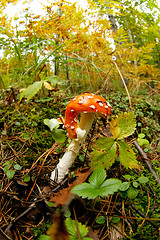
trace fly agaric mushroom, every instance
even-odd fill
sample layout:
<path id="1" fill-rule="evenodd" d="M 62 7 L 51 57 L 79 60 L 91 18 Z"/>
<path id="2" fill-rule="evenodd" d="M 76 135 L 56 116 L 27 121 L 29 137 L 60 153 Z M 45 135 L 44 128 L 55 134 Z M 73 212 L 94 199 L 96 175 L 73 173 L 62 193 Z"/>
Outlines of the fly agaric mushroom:
<path id="1" fill-rule="evenodd" d="M 62 181 L 67 173 L 78 153 L 92 125 L 95 113 L 99 115 L 104 118 L 111 114 L 111 108 L 110 104 L 106 101 L 106 99 L 100 96 L 94 94 L 88 93 L 84 93 L 72 99 L 69 103 L 66 108 L 64 125 L 67 131 L 68 135 L 72 140 L 64 155 L 60 160 L 56 168 L 51 174 L 51 180 L 58 183 Z M 78 122 L 78 116 L 81 112 L 80 122 Z"/>

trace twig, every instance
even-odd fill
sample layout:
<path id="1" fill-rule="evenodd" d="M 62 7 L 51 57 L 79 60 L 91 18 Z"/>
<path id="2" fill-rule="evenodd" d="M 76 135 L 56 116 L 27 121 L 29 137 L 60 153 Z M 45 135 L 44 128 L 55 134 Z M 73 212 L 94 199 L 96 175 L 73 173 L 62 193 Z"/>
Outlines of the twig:
<path id="1" fill-rule="evenodd" d="M 153 175 L 159 185 L 160 185 L 160 179 L 158 175 L 154 170 L 152 167 L 152 165 L 149 160 L 146 154 L 140 146 L 137 141 L 133 141 L 134 144 L 142 156 L 144 160 L 147 165 L 148 168 Z"/>
<path id="2" fill-rule="evenodd" d="M 13 225 L 15 223 L 20 219 L 34 208 L 35 208 L 36 204 L 35 206 L 35 202 L 33 203 L 21 214 L 16 218 L 12 220 L 5 230 L 4 233 L 6 234 L 10 229 Z"/>
<path id="3" fill-rule="evenodd" d="M 133 205 L 131 205 L 134 210 L 141 216 L 147 220 L 145 221 L 147 221 L 153 226 L 156 228 L 159 228 L 159 226 L 152 221 L 147 218 L 145 214 L 144 214 L 138 209 Z"/>
<path id="4" fill-rule="evenodd" d="M 48 151 L 42 163 L 40 168 L 39 169 L 37 176 L 31 190 L 30 191 L 27 197 L 26 201 L 28 201 L 29 198 L 35 186 L 41 171 L 46 159 L 47 159 L 48 155 L 52 152 L 52 148 L 48 150 L 51 150 L 49 151 Z"/>
<path id="5" fill-rule="evenodd" d="M 75 219 L 77 231 L 78 239 L 81 240 L 80 231 L 79 230 L 78 223 L 75 210 L 74 205 L 73 207 L 73 211 Z"/>

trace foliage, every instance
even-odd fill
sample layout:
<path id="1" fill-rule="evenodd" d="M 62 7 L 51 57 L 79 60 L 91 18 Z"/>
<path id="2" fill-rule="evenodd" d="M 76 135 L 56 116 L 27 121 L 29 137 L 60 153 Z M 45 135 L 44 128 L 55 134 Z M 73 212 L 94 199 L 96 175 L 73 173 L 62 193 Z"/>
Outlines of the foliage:
<path id="1" fill-rule="evenodd" d="M 147 85 L 157 87 L 160 73 L 158 67 L 160 63 L 159 56 L 159 10 L 157 3 L 149 0 L 141 1 L 110 1 L 109 3 L 105 1 L 89 0 L 87 9 L 80 8 L 77 4 L 66 1 L 61 2 L 57 0 L 42 7 L 44 11 L 43 15 L 36 15 L 30 11 L 30 8 L 24 8 L 23 12 L 12 19 L 3 10 L 1 20 L 1 34 L 0 42 L 3 54 L 1 60 L 2 66 L 1 70 L 2 76 L 0 82 L 1 88 L 14 87 L 25 87 L 36 82 L 55 75 L 60 77 L 63 81 L 64 85 L 68 87 L 68 92 L 87 91 L 95 91 L 102 87 L 104 82 L 111 89 L 124 89 L 119 79 L 119 75 L 112 61 L 113 50 L 117 59 L 117 63 L 126 81 L 130 90 L 138 90 L 141 85 Z M 2 10 L 7 7 L 7 2 L 4 1 Z M 114 18 L 115 24 L 110 20 Z M 112 25 L 116 25 L 115 31 Z M 18 1 L 11 1 L 14 4 Z M 110 44 L 111 40 L 114 44 Z"/>
<path id="2" fill-rule="evenodd" d="M 60 114 L 64 115 L 65 107 L 71 96 L 66 94 L 52 92 L 48 95 L 48 91 L 43 88 L 36 96 L 27 101 L 22 100 L 22 103 L 12 102 L 9 104 L 1 105 L 1 119 L 0 124 L 1 130 L 1 154 L 2 158 L 0 172 L 0 181 L 2 212 L 1 226 L 10 221 L 10 217 L 15 219 L 23 213 L 37 198 L 36 205 L 31 213 L 23 216 L 25 222 L 37 227 L 25 233 L 23 221 L 15 222 L 16 228 L 14 232 L 15 236 L 17 232 L 28 238 L 39 239 L 48 239 L 46 231 L 50 225 L 46 225 L 46 218 L 54 218 L 48 209 L 59 211 L 61 207 L 55 207 L 55 203 L 48 204 L 48 194 L 47 197 L 47 209 L 44 209 L 42 203 L 40 202 L 41 209 L 37 208 L 39 199 L 46 196 L 38 192 L 38 185 L 41 190 L 50 186 L 50 170 L 55 168 L 56 163 L 65 150 L 67 144 L 57 144 L 53 138 L 53 132 L 48 130 L 48 126 L 44 124 L 44 119 L 58 118 Z M 137 125 L 136 131 L 131 135 L 124 139 L 116 140 L 128 144 L 134 151 L 140 165 L 140 171 L 127 169 L 119 164 L 113 164 L 105 173 L 108 179 L 120 179 L 122 181 L 120 189 L 107 197 L 96 197 L 96 200 L 87 198 L 83 199 L 79 198 L 74 199 L 69 208 L 71 212 L 73 203 L 76 211 L 78 222 L 86 223 L 95 232 L 102 233 L 101 237 L 105 237 L 104 232 L 109 234 L 110 230 L 106 228 L 106 224 L 110 226 L 115 222 L 120 222 L 123 213 L 131 222 L 132 234 L 128 224 L 125 225 L 125 232 L 127 236 L 123 238 L 158 240 L 158 228 L 154 227 L 148 219 L 158 225 L 160 216 L 159 211 L 160 198 L 159 187 L 152 175 L 144 163 L 142 157 L 131 144 L 134 139 L 139 138 L 148 140 L 149 144 L 141 146 L 151 160 L 152 166 L 157 173 L 160 173 L 159 166 L 159 122 L 159 99 L 158 95 L 149 95 L 142 89 L 141 95 L 131 95 L 132 105 Z M 125 93 L 111 91 L 107 97 L 112 106 L 112 112 L 113 116 L 120 116 L 122 112 L 129 111 L 128 102 L 128 98 Z M 90 141 L 89 137 L 92 133 L 90 131 L 87 141 L 83 146 L 80 153 L 80 157 L 83 161 L 76 160 L 71 170 L 81 167 L 86 167 L 86 156 L 88 158 L 92 150 L 94 141 Z M 104 133 L 102 122 L 98 121 L 95 127 L 93 140 L 99 138 L 99 135 Z M 9 179 L 4 172 L 5 163 L 10 160 L 10 169 L 15 171 L 13 178 Z M 99 148 L 104 147 L 104 142 L 106 148 L 113 143 L 114 138 L 108 139 L 106 136 L 104 141 L 99 144 Z M 47 157 L 39 175 L 38 174 L 44 159 L 43 154 L 54 146 L 51 153 Z M 7 101 L 10 92 L 1 91 L 1 103 Z M 26 201 L 28 194 L 32 188 L 36 178 L 37 183 L 28 201 Z M 66 190 L 72 185 L 72 181 L 61 187 L 61 191 Z M 132 208 L 133 204 L 140 212 L 146 216 L 145 218 Z M 13 168 L 18 163 L 22 168 L 20 171 Z M 125 127 L 129 118 L 125 118 Z M 19 93 L 14 91 L 18 99 Z M 115 160 L 119 161 L 119 155 Z M 78 209 L 82 215 L 79 216 Z M 12 149 L 16 152 L 16 157 Z M 7 185 L 9 188 L 5 192 Z M 27 230 L 31 229 L 27 225 Z M 97 175 L 98 182 L 100 180 Z M 54 186 L 50 187 L 54 190 Z M 4 101 L 2 97 L 5 96 Z M 102 185 L 106 180 L 105 178 Z M 100 138 L 99 141 L 104 138 Z"/>
<path id="3" fill-rule="evenodd" d="M 138 191 L 138 189 L 140 186 L 140 184 L 146 184 L 149 180 L 148 178 L 143 176 L 136 178 L 135 176 L 127 175 L 123 175 L 123 177 L 127 180 L 129 180 L 124 182 L 123 182 L 120 189 L 120 194 L 122 198 L 127 198 L 127 197 L 131 199 L 133 199 L 137 197 L 137 196 L 140 191 L 140 188 Z"/>
<path id="4" fill-rule="evenodd" d="M 46 80 L 37 81 L 30 85 L 25 89 L 24 88 L 20 96 L 20 102 L 24 96 L 26 97 L 28 101 L 37 94 L 42 87 L 43 85 L 46 89 L 54 91 L 55 90 L 51 84 L 47 82 L 50 81 L 51 83 L 55 83 L 59 82 L 60 84 L 60 79 L 58 77 L 54 76 L 53 76 L 49 78 L 48 77 L 46 82 Z"/>
<path id="5" fill-rule="evenodd" d="M 92 153 L 91 159 L 93 162 L 94 168 L 98 168 L 100 167 L 109 169 L 115 161 L 117 157 L 117 148 L 118 146 L 119 154 L 119 159 L 123 166 L 127 168 L 138 168 L 138 163 L 136 159 L 136 156 L 133 150 L 130 145 L 127 144 L 123 139 L 131 135 L 135 130 L 136 125 L 135 118 L 133 112 L 128 112 L 130 113 L 121 113 L 121 115 L 120 116 L 116 118 L 111 120 L 110 125 L 110 130 L 114 138 L 110 137 L 103 137 L 97 141 L 94 147 L 94 149 Z"/>
<path id="6" fill-rule="evenodd" d="M 149 141 L 143 137 L 145 137 L 145 134 L 141 133 L 138 135 L 137 142 L 138 142 L 140 146 L 148 146 L 149 145 Z"/>
<path id="7" fill-rule="evenodd" d="M 53 133 L 53 137 L 55 141 L 62 143 L 65 141 L 66 137 L 65 132 L 64 134 L 64 130 L 60 129 L 59 128 L 59 127 L 61 123 L 61 122 L 56 119 L 49 119 L 51 120 L 47 119 L 44 119 L 44 124 L 48 126 L 52 132 Z"/>
<path id="8" fill-rule="evenodd" d="M 4 173 L 6 173 L 7 177 L 10 179 L 12 179 L 14 176 L 16 172 L 16 170 L 21 170 L 21 168 L 22 168 L 19 164 L 15 163 L 14 164 L 11 170 L 12 162 L 10 161 L 6 161 L 4 165 L 5 165 L 3 169 Z"/>
<path id="9" fill-rule="evenodd" d="M 65 222 L 68 232 L 71 235 L 69 236 L 71 240 L 78 240 L 79 238 L 78 234 L 77 233 L 77 228 L 75 220 L 73 220 L 69 217 L 68 217 Z M 88 232 L 88 228 L 84 225 L 83 226 L 80 222 L 76 223 L 78 224 L 78 228 L 80 233 L 80 239 L 85 240 L 90 240 L 92 239 L 84 236 L 86 236 Z"/>
<path id="10" fill-rule="evenodd" d="M 50 227 L 50 222 L 49 221 L 44 225 L 45 224 L 41 224 L 36 228 L 32 228 L 32 229 L 34 233 L 34 239 L 43 240 L 50 240 L 50 237 L 46 235 L 45 234 L 46 230 Z"/>
<path id="11" fill-rule="evenodd" d="M 82 197 L 82 198 L 86 198 L 90 199 L 98 197 L 98 196 L 103 197 L 107 197 L 111 194 L 118 191 L 118 190 L 121 186 L 121 181 L 117 179 L 109 179 L 105 180 L 106 176 L 106 174 L 105 170 L 101 169 L 96 169 L 89 178 L 89 183 L 83 183 L 79 184 L 72 189 L 72 193 L 76 194 Z"/>

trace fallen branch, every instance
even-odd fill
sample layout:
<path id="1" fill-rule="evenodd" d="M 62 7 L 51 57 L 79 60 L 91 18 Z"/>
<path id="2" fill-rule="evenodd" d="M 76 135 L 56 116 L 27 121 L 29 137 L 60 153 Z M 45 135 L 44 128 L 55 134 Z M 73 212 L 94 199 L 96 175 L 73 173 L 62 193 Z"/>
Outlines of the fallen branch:
<path id="1" fill-rule="evenodd" d="M 152 167 L 152 165 L 149 160 L 146 154 L 140 146 L 137 141 L 133 141 L 134 144 L 139 152 L 142 156 L 149 170 L 153 175 L 159 185 L 160 185 L 160 179 L 158 175 L 154 170 Z"/>

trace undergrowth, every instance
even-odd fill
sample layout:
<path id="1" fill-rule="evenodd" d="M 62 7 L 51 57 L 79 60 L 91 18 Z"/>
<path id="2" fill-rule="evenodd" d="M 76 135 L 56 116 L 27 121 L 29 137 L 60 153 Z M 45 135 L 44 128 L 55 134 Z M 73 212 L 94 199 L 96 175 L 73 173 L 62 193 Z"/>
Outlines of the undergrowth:
<path id="1" fill-rule="evenodd" d="M 0 122 L 1 136 L 1 149 L 0 180 L 1 207 L 2 216 L 0 226 L 4 232 L 9 224 L 11 224 L 9 231 L 15 236 L 20 236 L 24 239 L 33 237 L 33 239 L 48 240 L 47 230 L 53 221 L 56 212 L 60 212 L 60 216 L 64 214 L 64 210 L 59 203 L 56 207 L 52 198 L 61 190 L 66 189 L 70 186 L 66 183 L 55 190 L 50 184 L 50 173 L 55 167 L 59 159 L 62 155 L 68 143 L 67 137 L 63 143 L 56 143 L 52 133 L 44 123 L 44 119 L 58 118 L 61 113 L 64 116 L 65 107 L 70 98 L 63 95 L 54 94 L 50 96 L 45 95 L 39 99 L 35 97 L 27 102 L 23 100 L 21 102 L 8 102 L 1 97 L 1 118 Z M 76 221 L 81 222 L 84 233 L 83 238 L 89 239 L 92 233 L 100 239 L 108 239 L 109 232 L 116 224 L 121 223 L 121 230 L 123 239 L 153 239 L 157 240 L 159 236 L 158 230 L 160 217 L 159 209 L 160 199 L 159 186 L 151 173 L 145 164 L 142 157 L 136 148 L 132 145 L 138 161 L 141 166 L 139 170 L 123 168 L 117 156 L 116 162 L 106 171 L 107 175 L 107 179 L 116 178 L 123 182 L 123 186 L 107 196 L 97 196 L 91 199 L 86 197 L 74 199 L 69 205 L 68 210 L 70 213 L 66 218 L 68 222 L 67 228 L 72 234 L 71 239 L 75 236 L 75 232 L 71 230 Z M 130 146 L 134 140 L 141 138 L 141 147 L 147 155 L 149 160 L 152 164 L 153 169 L 160 174 L 159 165 L 159 156 L 160 152 L 159 137 L 160 126 L 159 125 L 160 107 L 158 104 L 158 97 L 153 96 L 131 95 L 132 103 L 132 110 L 136 118 L 136 132 L 127 138 L 127 142 Z M 93 146 L 99 137 L 103 137 L 106 131 L 101 121 L 99 119 L 95 126 L 91 131 L 86 142 L 72 168 L 73 171 L 80 167 L 87 169 L 87 165 L 90 160 L 90 154 L 93 150 Z M 130 112 L 128 97 L 124 94 L 119 92 L 110 94 L 107 99 L 112 106 L 112 119 L 124 112 Z M 23 213 L 23 217 L 18 221 L 11 221 L 17 218 Z M 75 177 L 73 173 L 73 179 L 68 183 L 72 184 Z M 61 222 L 65 222 L 65 218 L 58 217 L 63 221 Z M 26 215 L 24 212 L 30 208 Z M 67 236 L 65 230 L 63 235 Z M 53 189 L 56 193 L 54 196 Z M 79 173 L 79 177 L 83 173 Z M 31 204 L 34 205 L 32 209 Z M 26 225 L 24 228 L 24 221 Z"/>

